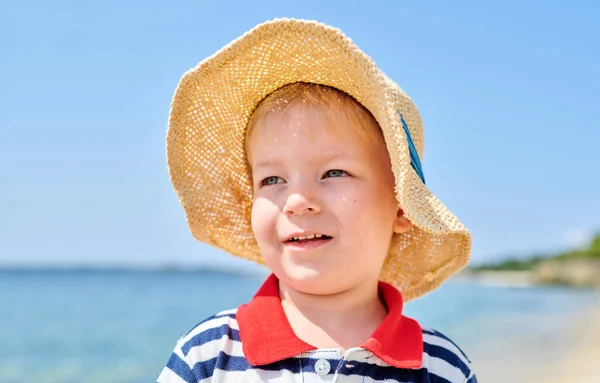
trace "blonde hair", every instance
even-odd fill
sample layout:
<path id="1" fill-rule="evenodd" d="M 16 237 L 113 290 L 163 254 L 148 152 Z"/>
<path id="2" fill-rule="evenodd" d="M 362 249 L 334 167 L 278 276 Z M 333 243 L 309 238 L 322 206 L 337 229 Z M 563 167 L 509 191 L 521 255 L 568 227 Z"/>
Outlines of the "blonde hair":
<path id="1" fill-rule="evenodd" d="M 350 124 L 351 128 L 362 139 L 379 141 L 385 146 L 381 129 L 372 114 L 367 109 L 351 96 L 344 92 L 330 86 L 300 82 L 284 85 L 270 94 L 260 102 L 250 117 L 247 127 L 245 139 L 246 158 L 249 156 L 249 142 L 254 133 L 265 126 L 263 122 L 271 116 L 280 115 L 290 108 L 301 106 L 315 108 L 326 122 L 326 126 L 336 135 L 343 135 L 345 126 L 341 128 L 337 122 L 341 113 L 348 121 L 355 122 Z"/>

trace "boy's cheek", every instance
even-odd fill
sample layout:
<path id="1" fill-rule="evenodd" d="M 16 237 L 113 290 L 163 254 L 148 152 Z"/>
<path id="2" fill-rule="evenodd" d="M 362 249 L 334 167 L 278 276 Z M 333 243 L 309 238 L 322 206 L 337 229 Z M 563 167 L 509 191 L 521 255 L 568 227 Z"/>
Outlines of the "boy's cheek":
<path id="1" fill-rule="evenodd" d="M 264 198 L 256 198 L 252 206 L 251 221 L 252 229 L 256 238 L 259 243 L 266 238 L 273 238 L 275 234 L 275 230 L 278 208 L 274 203 Z"/>

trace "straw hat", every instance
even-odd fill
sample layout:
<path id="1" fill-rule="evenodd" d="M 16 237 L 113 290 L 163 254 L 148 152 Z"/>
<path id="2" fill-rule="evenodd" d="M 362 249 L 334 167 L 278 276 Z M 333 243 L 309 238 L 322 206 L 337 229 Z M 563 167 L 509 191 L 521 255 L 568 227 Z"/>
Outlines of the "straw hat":
<path id="1" fill-rule="evenodd" d="M 425 186 L 419 161 L 423 151 L 423 132 L 421 118 L 411 99 L 375 65 L 373 61 L 339 30 L 317 22 L 291 19 L 276 19 L 257 26 L 184 74 L 172 99 L 167 138 L 167 159 L 171 180 L 182 204 L 193 236 L 198 240 L 222 249 L 236 256 L 264 264 L 252 231 L 250 221 L 253 192 L 245 157 L 244 142 L 247 123 L 255 107 L 268 95 L 282 86 L 297 82 L 317 83 L 334 87 L 352 96 L 371 112 L 381 127 L 391 159 L 398 203 L 414 226 L 407 233 L 394 235 L 380 278 L 402 290 L 405 301 L 416 298 L 439 286 L 443 281 L 466 265 L 470 254 L 471 238 L 465 227 Z"/>

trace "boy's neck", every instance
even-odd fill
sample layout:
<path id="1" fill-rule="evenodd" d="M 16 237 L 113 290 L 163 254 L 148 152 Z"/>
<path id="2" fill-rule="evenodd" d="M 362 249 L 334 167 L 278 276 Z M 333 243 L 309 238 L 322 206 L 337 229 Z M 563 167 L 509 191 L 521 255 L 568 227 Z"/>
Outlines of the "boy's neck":
<path id="1" fill-rule="evenodd" d="M 366 286 L 359 286 L 352 289 L 334 294 L 324 295 L 305 294 L 291 289 L 279 282 L 280 293 L 283 309 L 293 330 L 298 338 L 311 345 L 318 348 L 339 348 L 342 352 L 352 347 L 357 347 L 370 337 L 383 320 L 387 314 L 387 310 L 379 298 L 377 282 Z"/>

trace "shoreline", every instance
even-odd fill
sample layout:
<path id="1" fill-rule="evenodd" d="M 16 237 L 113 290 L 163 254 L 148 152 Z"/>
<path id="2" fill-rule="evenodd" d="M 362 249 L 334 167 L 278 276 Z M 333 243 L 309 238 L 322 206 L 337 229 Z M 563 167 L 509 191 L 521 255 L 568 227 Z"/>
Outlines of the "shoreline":
<path id="1" fill-rule="evenodd" d="M 586 258 L 574 257 L 566 259 L 552 258 L 540 261 L 525 263 L 512 262 L 512 264 L 466 268 L 460 274 L 467 278 L 486 281 L 495 279 L 499 281 L 503 281 L 510 284 L 525 285 L 539 285 L 585 287 L 600 287 L 600 257 L 590 257 Z"/>
<path id="2" fill-rule="evenodd" d="M 600 263 L 595 262 L 591 268 L 588 263 L 572 264 L 560 270 L 560 265 L 556 265 L 540 267 L 535 270 L 473 270 L 467 269 L 463 270 L 453 277 L 456 280 L 465 280 L 486 285 L 502 287 L 520 287 L 553 286 L 568 287 L 588 289 L 600 289 Z"/>
<path id="3" fill-rule="evenodd" d="M 467 269 L 452 277 L 456 281 L 466 281 L 473 282 L 484 285 L 502 287 L 531 287 L 536 285 L 535 281 L 531 272 L 529 271 L 480 271 L 474 272 Z"/>

